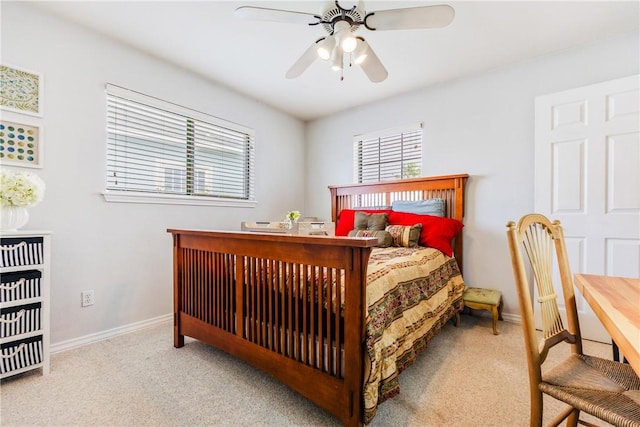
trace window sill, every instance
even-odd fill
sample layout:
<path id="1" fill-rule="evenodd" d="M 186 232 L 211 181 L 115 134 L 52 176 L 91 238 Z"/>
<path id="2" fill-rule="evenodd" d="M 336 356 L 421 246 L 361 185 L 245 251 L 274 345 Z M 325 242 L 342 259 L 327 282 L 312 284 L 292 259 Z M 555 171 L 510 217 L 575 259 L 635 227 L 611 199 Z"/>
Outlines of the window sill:
<path id="1" fill-rule="evenodd" d="M 252 208 L 257 205 L 257 201 L 252 201 L 231 199 L 178 195 L 132 192 L 114 191 L 104 191 L 102 194 L 106 202 L 127 203 L 158 204 L 181 205 L 210 206 L 239 207 Z"/>

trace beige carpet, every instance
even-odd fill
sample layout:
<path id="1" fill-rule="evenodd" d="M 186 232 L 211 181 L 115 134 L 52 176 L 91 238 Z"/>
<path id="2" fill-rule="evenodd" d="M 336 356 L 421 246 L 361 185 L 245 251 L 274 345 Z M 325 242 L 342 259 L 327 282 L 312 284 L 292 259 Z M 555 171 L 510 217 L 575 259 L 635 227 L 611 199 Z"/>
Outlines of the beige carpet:
<path id="1" fill-rule="evenodd" d="M 38 370 L 4 379 L 0 387 L 0 423 L 3 427 L 36 425 L 49 426 L 340 426 L 336 419 L 267 375 L 205 344 L 191 340 L 181 349 L 173 348 L 172 327 L 168 323 L 52 356 L 51 374 L 44 378 Z M 456 328 L 450 322 L 417 361 L 400 376 L 401 393 L 380 405 L 378 414 L 369 426 L 527 426 L 529 417 L 528 377 L 520 324 L 499 322 L 500 336 L 492 335 L 490 318 L 462 315 L 462 326 Z M 611 358 L 611 346 L 585 341 L 585 353 Z M 546 407 L 550 420 L 552 410 L 562 407 L 550 399 Z M 552 359 L 559 360 L 560 354 L 552 354 Z"/>

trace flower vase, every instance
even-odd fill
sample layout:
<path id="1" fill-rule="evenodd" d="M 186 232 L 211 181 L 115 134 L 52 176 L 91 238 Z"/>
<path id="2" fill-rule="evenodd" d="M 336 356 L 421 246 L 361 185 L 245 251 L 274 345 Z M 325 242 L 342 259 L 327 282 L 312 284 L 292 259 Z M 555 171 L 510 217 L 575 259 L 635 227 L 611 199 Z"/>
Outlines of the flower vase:
<path id="1" fill-rule="evenodd" d="M 0 231 L 5 232 L 15 232 L 27 223 L 29 218 L 29 214 L 26 207 L 14 206 L 4 206 L 0 208 Z"/>

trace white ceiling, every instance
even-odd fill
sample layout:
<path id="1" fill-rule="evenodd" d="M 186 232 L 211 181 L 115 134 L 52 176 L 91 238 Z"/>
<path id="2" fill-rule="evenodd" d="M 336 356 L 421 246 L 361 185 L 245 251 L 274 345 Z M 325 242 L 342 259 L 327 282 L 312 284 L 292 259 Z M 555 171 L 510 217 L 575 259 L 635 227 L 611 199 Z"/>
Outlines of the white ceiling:
<path id="1" fill-rule="evenodd" d="M 343 82 L 325 61 L 317 60 L 297 80 L 283 77 L 289 68 L 316 39 L 326 34 L 320 26 L 239 20 L 233 14 L 237 7 L 247 5 L 319 13 L 326 2 L 320 1 L 123 1 L 41 2 L 38 6 L 148 53 L 178 65 L 305 120 L 313 119 L 395 95 L 600 40 L 640 31 L 640 1 L 464 1 L 439 2 L 423 1 L 365 1 L 367 12 L 378 10 L 446 3 L 455 8 L 455 18 L 449 26 L 441 29 L 384 31 L 372 32 L 360 27 L 358 34 L 364 36 L 388 70 L 390 76 L 382 83 L 371 83 L 359 67 L 345 69 Z"/>

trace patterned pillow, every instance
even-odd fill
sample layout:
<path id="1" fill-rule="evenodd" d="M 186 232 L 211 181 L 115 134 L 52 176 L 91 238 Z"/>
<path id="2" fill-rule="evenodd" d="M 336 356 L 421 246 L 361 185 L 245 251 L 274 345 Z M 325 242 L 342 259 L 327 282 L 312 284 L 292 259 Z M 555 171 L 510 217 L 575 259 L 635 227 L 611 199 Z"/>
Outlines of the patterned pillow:
<path id="1" fill-rule="evenodd" d="M 387 225 L 388 217 L 388 213 L 368 213 L 360 211 L 356 211 L 354 219 L 354 230 L 363 230 L 384 231 Z"/>
<path id="2" fill-rule="evenodd" d="M 413 247 L 418 246 L 418 242 L 419 240 L 422 227 L 422 224 L 418 223 L 412 226 L 394 225 L 390 225 L 386 227 L 386 231 L 389 232 L 392 238 L 392 245 L 400 247 Z"/>
<path id="3" fill-rule="evenodd" d="M 381 247 L 383 248 L 391 246 L 393 240 L 391 235 L 389 232 L 382 230 L 351 230 L 348 235 L 350 237 L 377 237 L 378 239 L 377 247 Z"/>

